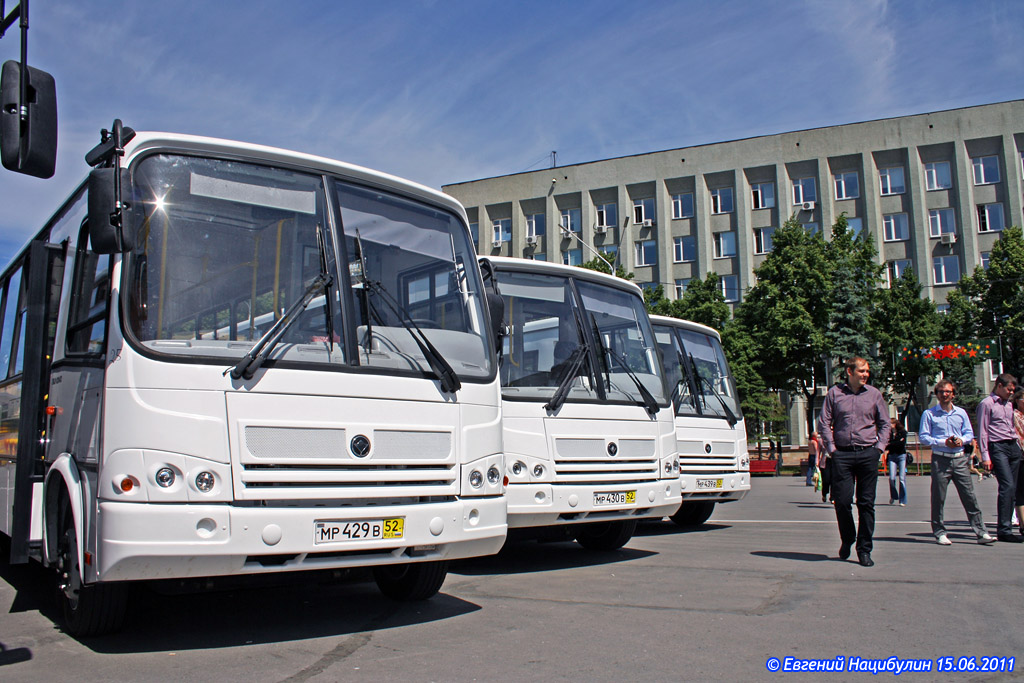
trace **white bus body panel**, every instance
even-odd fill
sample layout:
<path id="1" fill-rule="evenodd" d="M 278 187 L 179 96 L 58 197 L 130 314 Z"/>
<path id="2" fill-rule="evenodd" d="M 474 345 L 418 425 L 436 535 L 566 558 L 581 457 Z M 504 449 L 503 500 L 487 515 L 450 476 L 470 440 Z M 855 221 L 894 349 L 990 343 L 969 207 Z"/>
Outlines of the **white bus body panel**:
<path id="1" fill-rule="evenodd" d="M 679 454 L 681 491 L 684 500 L 706 500 L 720 502 L 740 500 L 748 494 L 750 487 L 749 461 L 747 452 L 746 433 L 741 420 L 733 429 L 722 419 L 676 416 L 677 449 Z"/>

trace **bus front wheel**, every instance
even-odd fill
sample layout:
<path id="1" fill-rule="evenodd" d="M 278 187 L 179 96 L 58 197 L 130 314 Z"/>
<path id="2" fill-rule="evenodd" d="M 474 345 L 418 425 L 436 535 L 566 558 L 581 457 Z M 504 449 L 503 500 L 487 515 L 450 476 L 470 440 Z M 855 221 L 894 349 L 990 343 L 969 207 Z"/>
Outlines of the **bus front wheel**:
<path id="1" fill-rule="evenodd" d="M 698 501 L 696 502 L 683 502 L 677 512 L 670 516 L 671 520 L 681 527 L 690 527 L 699 526 L 705 523 L 710 517 L 715 507 L 715 501 Z"/>
<path id="2" fill-rule="evenodd" d="M 419 601 L 431 598 L 439 591 L 446 578 L 448 569 L 448 561 L 433 561 L 373 567 L 373 575 L 379 589 L 387 597 L 402 601 Z"/>
<path id="3" fill-rule="evenodd" d="M 586 549 L 594 551 L 612 551 L 623 547 L 632 537 L 637 527 L 637 519 L 622 520 L 584 524 L 576 533 L 576 541 Z"/>
<path id="4" fill-rule="evenodd" d="M 64 626 L 68 633 L 76 637 L 88 637 L 116 632 L 122 628 L 127 614 L 127 598 L 125 585 L 118 583 L 100 583 L 86 586 L 82 580 L 82 573 L 79 561 L 77 534 L 70 508 L 65 498 L 61 506 L 58 546 L 56 588 L 58 606 L 63 616 Z"/>

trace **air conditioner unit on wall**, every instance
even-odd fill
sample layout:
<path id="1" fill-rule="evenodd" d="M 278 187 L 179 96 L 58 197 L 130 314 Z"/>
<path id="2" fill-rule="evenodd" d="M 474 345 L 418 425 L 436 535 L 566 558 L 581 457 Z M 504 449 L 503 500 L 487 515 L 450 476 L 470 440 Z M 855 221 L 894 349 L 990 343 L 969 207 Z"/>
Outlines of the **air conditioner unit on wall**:
<path id="1" fill-rule="evenodd" d="M 812 201 L 806 201 L 808 202 L 803 202 L 801 206 L 802 210 L 811 211 L 816 208 L 816 203 Z"/>
<path id="2" fill-rule="evenodd" d="M 641 223 L 641 227 L 652 227 L 653 225 L 653 219 L 646 219 Z"/>
<path id="3" fill-rule="evenodd" d="M 526 244 L 531 245 L 535 245 L 537 242 L 537 237 L 534 235 L 527 235 L 526 238 Z"/>
<path id="4" fill-rule="evenodd" d="M 944 245 L 954 245 L 957 241 L 957 233 L 942 233 L 940 237 L 940 243 Z"/>
<path id="5" fill-rule="evenodd" d="M 608 227 L 604 225 L 595 225 L 594 229 L 594 233 L 597 234 L 604 234 L 608 231 Z"/>
<path id="6" fill-rule="evenodd" d="M 503 245 L 503 240 L 499 238 L 500 239 L 493 239 L 492 244 L 493 248 L 499 248 Z"/>

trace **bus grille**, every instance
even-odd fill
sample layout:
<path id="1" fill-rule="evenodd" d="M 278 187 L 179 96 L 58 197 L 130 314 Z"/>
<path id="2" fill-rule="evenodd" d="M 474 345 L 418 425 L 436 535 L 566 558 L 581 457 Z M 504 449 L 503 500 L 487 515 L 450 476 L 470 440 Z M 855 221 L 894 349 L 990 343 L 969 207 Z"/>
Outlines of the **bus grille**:
<path id="1" fill-rule="evenodd" d="M 724 474 L 736 471 L 738 465 L 735 446 L 735 442 L 730 440 L 713 440 L 707 441 L 685 440 L 678 440 L 677 444 L 681 474 Z"/>
<path id="2" fill-rule="evenodd" d="M 459 468 L 456 462 L 451 432 L 445 431 L 401 430 L 381 429 L 349 434 L 345 429 L 263 426 L 248 425 L 244 429 L 244 441 L 236 476 L 236 498 L 240 500 L 271 500 L 305 498 L 344 498 L 389 499 L 396 497 L 454 496 L 459 493 Z M 350 440 L 360 435 L 367 437 L 371 446 L 368 454 L 358 457 L 352 452 Z"/>
<path id="3" fill-rule="evenodd" d="M 597 484 L 615 482 L 639 482 L 658 480 L 659 468 L 655 439 L 649 439 L 559 438 L 555 440 L 555 484 Z M 615 455 L 609 452 L 608 443 L 615 443 Z"/>

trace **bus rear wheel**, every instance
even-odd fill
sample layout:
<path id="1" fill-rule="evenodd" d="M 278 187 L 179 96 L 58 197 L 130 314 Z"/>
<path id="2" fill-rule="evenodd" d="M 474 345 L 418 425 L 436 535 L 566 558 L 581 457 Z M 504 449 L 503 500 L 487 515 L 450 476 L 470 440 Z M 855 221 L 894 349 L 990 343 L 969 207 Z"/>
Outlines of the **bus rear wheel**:
<path id="1" fill-rule="evenodd" d="M 62 500 L 60 531 L 58 538 L 56 589 L 58 607 L 62 614 L 66 631 L 76 637 L 88 637 L 116 632 L 122 628 L 127 614 L 127 600 L 126 587 L 119 583 L 100 583 L 89 585 L 83 583 L 79 559 L 77 534 L 69 506 Z"/>
<path id="2" fill-rule="evenodd" d="M 698 501 L 694 502 L 683 502 L 677 512 L 669 517 L 673 522 L 682 527 L 690 527 L 699 526 L 705 523 L 710 517 L 713 512 L 715 505 L 715 501 Z"/>
<path id="3" fill-rule="evenodd" d="M 591 523 L 582 525 L 576 532 L 575 538 L 580 545 L 589 550 L 596 551 L 612 551 L 623 547 L 632 537 L 637 527 L 637 519 Z"/>
<path id="4" fill-rule="evenodd" d="M 446 578 L 449 565 L 448 561 L 432 561 L 394 565 L 386 565 L 373 568 L 373 576 L 381 592 L 387 597 L 401 601 L 419 601 L 431 598 L 439 591 Z"/>

